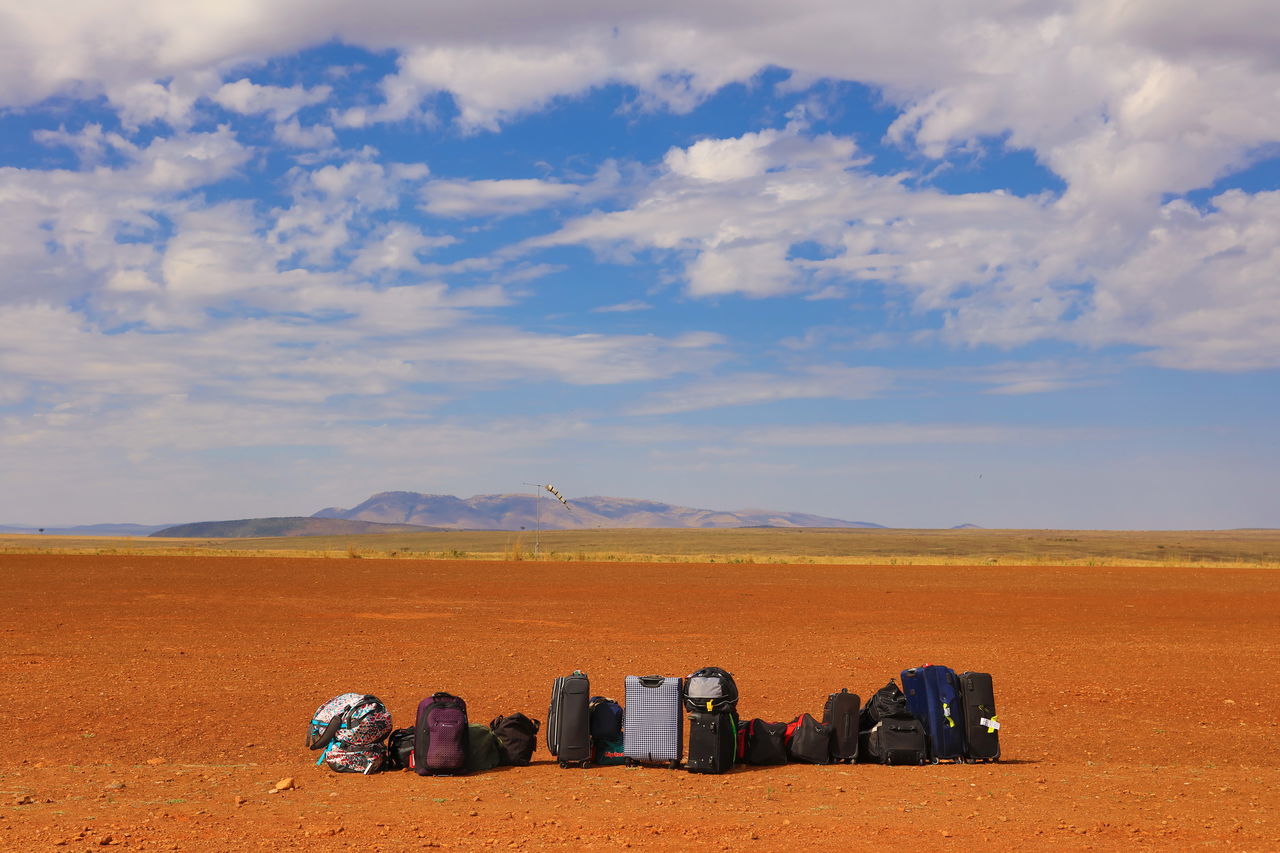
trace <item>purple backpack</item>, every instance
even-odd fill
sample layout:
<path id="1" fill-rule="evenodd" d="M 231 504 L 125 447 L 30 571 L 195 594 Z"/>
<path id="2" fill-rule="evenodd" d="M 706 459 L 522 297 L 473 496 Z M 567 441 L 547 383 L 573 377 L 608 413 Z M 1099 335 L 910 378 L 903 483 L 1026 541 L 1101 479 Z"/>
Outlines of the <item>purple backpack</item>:
<path id="1" fill-rule="evenodd" d="M 417 712 L 413 758 L 413 768 L 418 775 L 463 773 L 466 769 L 468 746 L 468 721 L 465 700 L 445 692 L 438 692 L 420 702 Z"/>

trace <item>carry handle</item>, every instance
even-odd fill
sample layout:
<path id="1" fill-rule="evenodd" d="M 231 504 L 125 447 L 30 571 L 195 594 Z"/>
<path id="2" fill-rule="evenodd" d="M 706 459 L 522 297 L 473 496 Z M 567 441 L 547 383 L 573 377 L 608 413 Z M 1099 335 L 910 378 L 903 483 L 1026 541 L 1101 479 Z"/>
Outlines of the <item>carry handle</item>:
<path id="1" fill-rule="evenodd" d="M 660 687 L 666 680 L 665 676 L 655 675 L 637 677 L 638 680 L 643 687 L 650 688 Z"/>
<path id="2" fill-rule="evenodd" d="M 307 744 L 309 749 L 314 750 L 323 748 L 330 742 L 343 725 L 351 711 L 370 700 L 382 705 L 378 698 L 371 694 L 364 694 L 361 698 L 344 710 L 331 718 L 323 732 L 314 740 L 309 740 Z"/>
<path id="3" fill-rule="evenodd" d="M 337 715 L 335 715 L 328 723 L 325 729 L 317 736 L 313 739 L 309 739 L 307 745 L 309 749 L 314 750 L 320 749 L 327 745 L 341 727 L 345 713 Z"/>

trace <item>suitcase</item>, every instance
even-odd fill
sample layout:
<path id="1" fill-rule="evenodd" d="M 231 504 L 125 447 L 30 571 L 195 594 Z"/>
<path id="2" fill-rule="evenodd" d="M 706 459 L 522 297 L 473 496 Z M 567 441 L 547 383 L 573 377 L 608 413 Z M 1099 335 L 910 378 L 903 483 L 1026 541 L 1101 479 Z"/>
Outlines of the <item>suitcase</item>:
<path id="1" fill-rule="evenodd" d="M 831 754 L 834 762 L 841 763 L 851 763 L 855 761 L 858 753 L 859 731 L 860 696 L 851 693 L 845 688 L 841 692 L 830 694 L 824 707 L 823 723 L 833 728 L 833 738 Z"/>
<path id="2" fill-rule="evenodd" d="M 825 765 L 831 763 L 831 752 L 833 740 L 833 732 L 830 726 L 819 722 L 806 712 L 787 725 L 786 749 L 789 760 L 793 762 Z"/>
<path id="3" fill-rule="evenodd" d="M 900 675 L 909 710 L 922 724 L 929 739 L 930 757 L 934 763 L 943 760 L 964 761 L 964 725 L 959 678 L 950 667 L 928 665 L 904 670 Z"/>
<path id="4" fill-rule="evenodd" d="M 782 765 L 788 763 L 785 739 L 787 723 L 771 723 L 756 718 L 747 723 L 744 750 L 744 762 L 755 765 Z"/>
<path id="5" fill-rule="evenodd" d="M 974 672 L 964 672 L 959 675 L 964 721 L 964 756 L 970 761 L 998 761 L 1000 757 L 999 733 L 1000 725 L 997 718 L 991 674 Z"/>
<path id="6" fill-rule="evenodd" d="M 555 678 L 548 716 L 547 746 L 550 752 L 559 759 L 560 767 L 566 767 L 575 764 L 585 768 L 590 763 L 592 746 L 589 729 L 589 679 L 584 673 L 575 670 L 570 676 Z"/>
<path id="7" fill-rule="evenodd" d="M 625 682 L 625 702 L 624 751 L 628 764 L 645 763 L 667 763 L 673 768 L 679 767 L 683 749 L 683 718 L 681 678 L 656 676 L 627 676 Z"/>
<path id="8" fill-rule="evenodd" d="M 717 774 L 725 773 L 732 769 L 737 751 L 737 722 L 735 714 L 700 711 L 690 713 L 689 741 L 686 768 L 691 773 Z"/>
<path id="9" fill-rule="evenodd" d="M 891 765 L 919 765 L 929 762 L 928 740 L 923 727 L 918 720 L 908 717 L 889 717 L 879 721 L 868 731 L 862 733 L 859 760 L 866 763 L 875 763 Z"/>

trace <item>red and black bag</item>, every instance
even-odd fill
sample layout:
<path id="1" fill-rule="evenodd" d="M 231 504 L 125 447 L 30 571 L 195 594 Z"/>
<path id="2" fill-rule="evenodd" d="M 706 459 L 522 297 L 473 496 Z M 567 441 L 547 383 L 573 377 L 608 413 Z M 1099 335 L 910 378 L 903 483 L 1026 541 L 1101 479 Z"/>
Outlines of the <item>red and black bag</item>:
<path id="1" fill-rule="evenodd" d="M 831 726 L 820 723 L 809 714 L 804 713 L 787 725 L 786 742 L 789 761 L 814 764 L 830 764 L 833 733 Z"/>
<path id="2" fill-rule="evenodd" d="M 756 765 L 782 765 L 788 763 L 786 740 L 788 725 L 780 722 L 772 723 L 759 719 L 753 719 L 747 723 L 742 732 L 743 758 L 745 763 Z"/>

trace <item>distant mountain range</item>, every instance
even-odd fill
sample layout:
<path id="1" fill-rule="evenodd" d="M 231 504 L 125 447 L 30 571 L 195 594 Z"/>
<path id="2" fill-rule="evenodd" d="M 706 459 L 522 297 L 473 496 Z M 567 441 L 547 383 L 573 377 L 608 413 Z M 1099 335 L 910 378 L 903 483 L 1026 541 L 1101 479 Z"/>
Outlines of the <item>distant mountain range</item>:
<path id="1" fill-rule="evenodd" d="M 122 523 L 102 523 L 89 525 L 42 528 L 18 525 L 0 525 L 0 534 L 37 534 L 83 536 L 147 536 L 170 525 L 146 525 Z"/>
<path id="2" fill-rule="evenodd" d="M 191 523 L 169 527 L 148 534 L 153 537 L 198 538 L 250 538 L 412 532 L 421 532 L 432 528 L 403 524 L 386 524 L 366 521 L 310 517 L 275 517 L 251 519 Z"/>
<path id="3" fill-rule="evenodd" d="M 243 519 L 170 525 L 102 524 L 43 529 L 20 526 L 0 526 L 0 533 L 44 533 L 54 535 L 231 538 L 334 535 L 439 530 L 503 530 L 625 528 L 739 528 L 746 527 L 871 529 L 885 525 L 799 513 L 754 509 L 729 511 L 686 507 L 650 500 L 593 496 L 573 499 L 568 508 L 549 495 L 537 497 L 529 493 L 479 495 L 468 498 L 403 491 L 378 492 L 352 509 L 329 507 L 308 516 Z M 951 529 L 980 528 L 973 524 L 961 524 Z"/>
<path id="4" fill-rule="evenodd" d="M 641 528 L 821 527 L 830 528 L 881 528 L 879 524 L 830 518 L 815 515 L 764 510 L 725 511 L 685 507 L 649 500 L 607 497 L 585 497 L 572 500 L 568 509 L 553 497 L 536 498 L 531 494 L 478 495 L 464 500 L 454 496 L 395 491 L 376 494 L 354 508 L 326 508 L 314 514 L 316 518 L 342 519 L 404 524 L 451 529 L 513 530 L 532 529 L 540 524 L 543 529 Z"/>

